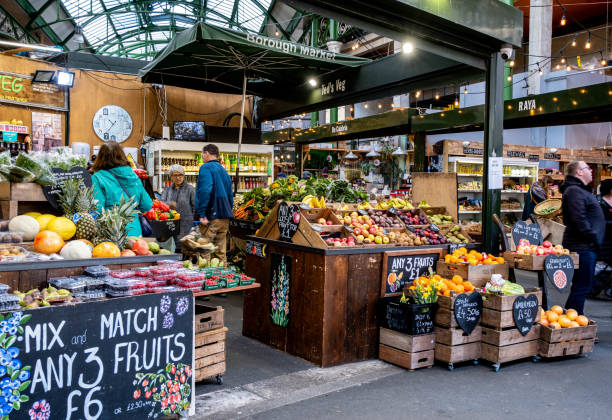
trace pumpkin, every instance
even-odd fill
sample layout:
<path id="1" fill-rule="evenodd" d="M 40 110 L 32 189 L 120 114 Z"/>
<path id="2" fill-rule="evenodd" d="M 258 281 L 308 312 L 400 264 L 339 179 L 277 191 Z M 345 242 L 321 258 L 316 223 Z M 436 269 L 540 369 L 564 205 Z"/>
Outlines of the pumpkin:
<path id="1" fill-rule="evenodd" d="M 34 239 L 34 250 L 39 253 L 48 254 L 58 253 L 64 247 L 65 243 L 59 234 L 52 231 L 44 230 L 36 235 Z"/>
<path id="2" fill-rule="evenodd" d="M 111 242 L 103 242 L 94 247 L 93 252 L 93 258 L 104 258 L 119 257 L 121 253 L 117 245 Z"/>
<path id="3" fill-rule="evenodd" d="M 33 217 L 24 215 L 19 215 L 10 220 L 9 225 L 9 231 L 16 232 L 23 232 L 23 241 L 29 241 L 33 240 L 40 230 L 40 226 L 37 221 Z"/>
<path id="4" fill-rule="evenodd" d="M 83 242 L 79 240 L 75 240 L 67 243 L 61 250 L 59 255 L 67 259 L 88 259 L 92 258 L 92 248 Z"/>

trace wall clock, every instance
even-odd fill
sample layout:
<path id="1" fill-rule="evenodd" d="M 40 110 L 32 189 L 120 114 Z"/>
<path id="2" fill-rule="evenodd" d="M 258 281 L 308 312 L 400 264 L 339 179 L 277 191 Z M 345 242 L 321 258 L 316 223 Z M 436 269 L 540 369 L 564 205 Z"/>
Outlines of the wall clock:
<path id="1" fill-rule="evenodd" d="M 133 127 L 131 117 L 127 111 L 120 106 L 112 105 L 107 105 L 100 108 L 95 114 L 93 118 L 93 127 L 94 131 L 99 138 L 104 141 L 115 141 L 119 143 L 123 142 L 130 136 Z"/>

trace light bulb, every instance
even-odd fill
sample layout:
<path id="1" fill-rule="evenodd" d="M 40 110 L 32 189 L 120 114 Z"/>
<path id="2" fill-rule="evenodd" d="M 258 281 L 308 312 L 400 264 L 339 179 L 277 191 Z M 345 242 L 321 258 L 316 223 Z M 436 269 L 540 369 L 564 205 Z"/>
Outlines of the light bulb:
<path id="1" fill-rule="evenodd" d="M 573 39 L 573 42 L 572 40 L 571 46 L 574 47 L 576 46 L 576 35 Z"/>
<path id="2" fill-rule="evenodd" d="M 510 82 L 512 81 L 512 75 L 508 75 L 510 76 L 507 76 L 507 81 Z"/>
<path id="3" fill-rule="evenodd" d="M 514 60 L 510 60 L 509 65 L 509 67 L 514 67 L 515 63 L 515 62 Z"/>
<path id="4" fill-rule="evenodd" d="M 421 94 L 421 93 L 420 89 L 419 91 L 416 91 L 415 96 L 417 98 L 419 98 Z"/>
<path id="5" fill-rule="evenodd" d="M 562 57 L 561 62 L 561 64 L 565 64 L 566 62 L 566 57 Z"/>
<path id="6" fill-rule="evenodd" d="M 538 68 L 538 72 L 539 76 L 542 76 L 543 74 L 543 70 L 540 68 Z"/>
<path id="7" fill-rule="evenodd" d="M 566 68 L 566 71 L 569 71 L 567 72 L 571 71 L 571 66 L 568 64 Z"/>
<path id="8" fill-rule="evenodd" d="M 589 37 L 585 45 L 586 50 L 587 49 L 590 49 L 591 47 L 591 41 L 590 37 Z"/>
<path id="9" fill-rule="evenodd" d="M 558 62 L 555 68 L 557 69 L 555 70 L 559 70 L 561 66 L 560 65 Z"/>
<path id="10" fill-rule="evenodd" d="M 378 108 L 381 109 L 382 107 L 382 105 L 380 104 L 378 104 Z"/>
<path id="11" fill-rule="evenodd" d="M 402 51 L 407 54 L 413 52 L 414 48 L 413 44 L 409 42 L 404 42 L 402 46 Z"/>
<path id="12" fill-rule="evenodd" d="M 458 99 L 455 99 L 454 104 L 455 107 L 458 107 L 459 106 L 459 102 Z"/>
<path id="13" fill-rule="evenodd" d="M 275 31 L 275 35 L 277 38 L 280 34 L 278 30 Z"/>
<path id="14" fill-rule="evenodd" d="M 439 100 L 440 96 L 437 92 L 435 95 L 435 100 Z"/>
<path id="15" fill-rule="evenodd" d="M 312 78 L 308 80 L 308 83 L 313 87 L 315 87 L 317 83 L 315 79 Z"/>
<path id="16" fill-rule="evenodd" d="M 368 108 L 368 104 L 365 104 L 364 107 L 365 108 L 367 109 Z"/>
<path id="17" fill-rule="evenodd" d="M 607 64 L 607 59 L 606 61 L 603 57 L 600 62 L 600 63 L 602 66 L 606 66 Z"/>
<path id="18" fill-rule="evenodd" d="M 352 106 L 350 109 L 350 112 L 353 112 L 354 110 L 354 109 Z"/>
<path id="19" fill-rule="evenodd" d="M 468 89 L 466 88 L 468 87 L 464 88 L 464 94 L 468 94 Z"/>
<path id="20" fill-rule="evenodd" d="M 566 18 L 565 14 L 563 14 L 561 19 L 560 24 L 561 26 L 565 26 L 566 22 Z"/>

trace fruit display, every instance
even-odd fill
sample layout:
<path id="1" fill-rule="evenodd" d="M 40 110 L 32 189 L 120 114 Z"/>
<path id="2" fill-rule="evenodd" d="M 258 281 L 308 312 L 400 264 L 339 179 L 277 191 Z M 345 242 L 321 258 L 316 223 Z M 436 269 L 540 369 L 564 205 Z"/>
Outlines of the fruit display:
<path id="1" fill-rule="evenodd" d="M 24 259 L 26 255 L 27 251 L 23 248 L 19 247 L 2 247 L 0 250 L 0 262 L 15 261 L 20 261 Z"/>
<path id="2" fill-rule="evenodd" d="M 24 240 L 28 241 L 32 241 L 41 229 L 37 221 L 33 217 L 24 215 L 20 215 L 15 217 L 10 220 L 8 226 L 8 230 L 12 232 L 21 232 Z"/>
<path id="3" fill-rule="evenodd" d="M 480 211 L 482 208 L 482 200 L 478 199 L 465 199 L 460 201 L 459 206 L 459 211 Z"/>
<path id="4" fill-rule="evenodd" d="M 435 294 L 449 297 L 452 292 L 459 294 L 462 293 L 470 293 L 475 290 L 474 286 L 468 281 L 464 281 L 462 277 L 458 275 L 455 275 L 450 279 L 445 278 L 437 274 L 430 272 L 430 276 L 421 276 L 414 280 L 412 285 L 407 288 L 411 291 L 418 291 L 419 288 L 429 291 Z"/>
<path id="5" fill-rule="evenodd" d="M 161 201 L 155 199 L 153 203 L 152 209 L 142 214 L 149 220 L 157 220 L 161 221 L 170 220 L 180 220 L 180 214 Z"/>
<path id="6" fill-rule="evenodd" d="M 429 223 L 433 223 L 437 225 L 441 225 L 452 224 L 453 222 L 452 216 L 443 214 L 436 214 L 432 215 L 428 215 L 427 218 L 429 222 Z"/>
<path id="7" fill-rule="evenodd" d="M 461 232 L 461 227 L 458 225 L 454 225 L 445 235 L 446 238 L 449 243 L 456 243 L 454 244 L 462 243 L 466 244 L 470 242 L 469 241 Z"/>
<path id="8" fill-rule="evenodd" d="M 62 191 L 58 198 L 58 201 L 65 217 L 75 224 L 75 234 L 77 239 L 82 239 L 93 240 L 97 232 L 97 228 L 94 216 L 97 212 L 97 203 L 93 186 L 87 188 L 80 179 L 71 178 L 66 180 L 62 186 Z M 41 227 L 45 224 L 44 229 L 55 230 L 48 226 L 56 220 L 46 215 L 46 219 L 42 219 Z M 71 238 L 65 238 L 66 241 Z"/>
<path id="9" fill-rule="evenodd" d="M 525 293 L 525 289 L 520 285 L 509 281 L 502 278 L 501 275 L 492 275 L 490 281 L 486 283 L 485 287 L 483 289 L 483 293 L 494 294 L 501 294 L 505 296 L 516 295 L 520 295 Z"/>
<path id="10" fill-rule="evenodd" d="M 535 245 L 531 245 L 527 239 L 521 239 L 518 245 L 515 254 L 526 255 L 569 255 L 570 253 L 569 249 L 565 249 L 562 245 L 558 244 L 553 246 L 550 241 L 544 241 L 541 246 Z"/>
<path id="11" fill-rule="evenodd" d="M 406 210 L 412 210 L 415 208 L 411 202 L 409 201 L 398 198 L 394 198 L 384 201 L 378 202 L 377 207 L 379 209 L 388 210 L 386 209 L 392 208 Z"/>
<path id="12" fill-rule="evenodd" d="M 391 215 L 384 211 L 378 210 L 371 209 L 367 210 L 370 220 L 373 220 L 376 225 L 385 228 L 399 228 L 403 227 L 395 217 Z"/>
<path id="13" fill-rule="evenodd" d="M 302 203 L 312 208 L 326 208 L 326 205 L 325 198 L 322 196 L 318 198 L 312 195 L 307 195 L 302 199 Z"/>
<path id="14" fill-rule="evenodd" d="M 385 234 L 384 228 L 377 225 L 373 219 L 368 215 L 359 215 L 354 211 L 350 216 L 350 224 L 347 225 L 353 229 L 353 234 L 356 238 L 356 242 L 359 244 L 387 244 L 391 241 L 390 234 Z M 396 237 L 394 233 L 392 237 Z"/>
<path id="15" fill-rule="evenodd" d="M 577 311 L 573 309 L 564 310 L 560 305 L 553 305 L 550 310 L 545 311 L 541 308 L 541 319 L 539 323 L 544 326 L 552 329 L 571 328 L 586 326 L 589 324 L 589 319 L 583 315 L 579 315 Z"/>
<path id="16" fill-rule="evenodd" d="M 0 244 L 15 243 L 19 243 L 24 241 L 24 237 L 22 232 L 0 232 Z"/>
<path id="17" fill-rule="evenodd" d="M 347 246 L 351 247 L 356 246 L 356 239 L 352 236 L 348 236 L 344 237 L 329 237 L 325 239 L 325 242 L 328 246 L 333 247 L 347 247 Z"/>
<path id="18" fill-rule="evenodd" d="M 427 216 L 423 215 L 417 210 L 399 210 L 397 214 L 399 218 L 403 221 L 405 225 L 410 226 L 421 225 L 425 225 L 429 224 Z"/>
<path id="19" fill-rule="evenodd" d="M 92 258 L 92 247 L 88 245 L 84 242 L 79 240 L 74 240 L 67 243 L 60 251 L 59 255 L 66 259 L 87 259 Z"/>
<path id="20" fill-rule="evenodd" d="M 464 246 L 453 251 L 453 253 L 445 255 L 444 260 L 447 263 L 454 263 L 452 264 L 462 263 L 472 265 L 488 265 L 503 264 L 505 261 L 503 257 L 496 257 L 490 254 L 478 252 L 474 250 L 467 251 L 467 250 Z"/>
<path id="21" fill-rule="evenodd" d="M 42 290 L 32 289 L 24 293 L 17 290 L 12 293 L 19 298 L 19 305 L 26 309 L 31 309 L 41 307 L 49 306 L 52 304 L 57 303 L 72 302 L 73 297 L 70 291 L 65 289 L 58 289 L 52 286 L 50 286 Z"/>
<path id="22" fill-rule="evenodd" d="M 236 205 L 236 199 L 235 201 L 233 213 L 234 217 L 238 219 L 251 220 L 256 222 L 263 221 L 264 217 L 261 211 L 257 210 L 253 207 L 256 199 L 252 198 L 250 200 L 242 204 Z"/>
<path id="23" fill-rule="evenodd" d="M 428 227 L 429 228 L 415 228 L 414 233 L 417 237 L 414 241 L 414 245 L 432 245 L 443 244 L 447 243 L 447 239 L 439 232 L 437 232 Z"/>

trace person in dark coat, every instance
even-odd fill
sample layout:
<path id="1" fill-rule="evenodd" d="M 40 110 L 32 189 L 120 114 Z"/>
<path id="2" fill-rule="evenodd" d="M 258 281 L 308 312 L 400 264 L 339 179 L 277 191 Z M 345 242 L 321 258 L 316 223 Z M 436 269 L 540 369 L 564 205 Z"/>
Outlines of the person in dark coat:
<path id="1" fill-rule="evenodd" d="M 588 185 L 592 180 L 592 169 L 583 161 L 573 161 L 568 166 L 565 181 L 561 186 L 563 219 L 566 226 L 563 237 L 563 246 L 573 252 L 579 253 L 579 267 L 575 272 L 569 297 L 566 303 L 566 309 L 574 308 L 579 314 L 583 314 L 586 296 L 590 293 L 593 285 L 597 252 L 603 243 L 605 232 L 605 219 L 601 206 L 592 192 L 592 188 Z"/>
<path id="2" fill-rule="evenodd" d="M 195 188 L 191 185 L 184 182 L 185 176 L 185 170 L 183 166 L 177 164 L 170 166 L 169 173 L 172 183 L 162 192 L 161 200 L 177 211 L 180 215 L 179 231 L 173 234 L 177 250 L 181 250 L 182 246 L 180 239 L 187 235 L 192 227 L 194 219 L 195 193 Z"/>
<path id="3" fill-rule="evenodd" d="M 216 255 L 224 262 L 226 261 L 226 241 L 230 218 L 233 218 L 233 200 L 232 181 L 226 170 L 218 161 L 219 151 L 217 145 L 209 144 L 203 148 L 202 157 L 204 163 L 200 168 L 196 186 L 195 199 L 195 211 L 200 221 L 205 227 L 206 236 L 217 248 Z"/>
<path id="4" fill-rule="evenodd" d="M 602 181 L 600 187 L 600 191 L 601 197 L 599 201 L 606 221 L 606 232 L 603 244 L 599 251 L 599 259 L 606 262 L 612 266 L 612 179 L 607 179 Z"/>
<path id="5" fill-rule="evenodd" d="M 531 185 L 526 195 L 525 204 L 522 215 L 522 220 L 525 221 L 534 213 L 534 210 L 537 204 L 547 199 L 548 195 L 548 189 L 553 183 L 552 178 L 548 175 L 544 175 L 541 180 L 536 181 L 535 183 Z"/>

